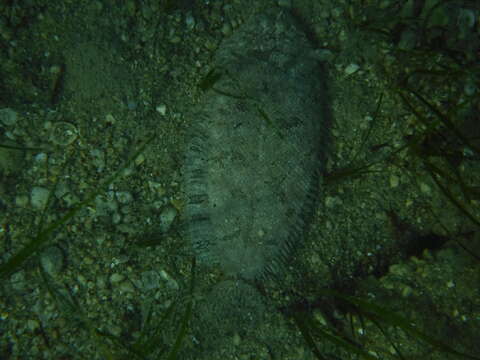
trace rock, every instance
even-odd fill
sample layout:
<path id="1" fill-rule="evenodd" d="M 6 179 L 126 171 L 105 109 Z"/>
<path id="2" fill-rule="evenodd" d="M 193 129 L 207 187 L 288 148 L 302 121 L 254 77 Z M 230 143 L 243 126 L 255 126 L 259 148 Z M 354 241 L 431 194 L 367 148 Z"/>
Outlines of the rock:
<path id="1" fill-rule="evenodd" d="M 177 210 L 172 206 L 166 206 L 162 211 L 160 215 L 160 230 L 163 232 L 168 232 L 171 226 L 177 215 Z"/>
<path id="2" fill-rule="evenodd" d="M 43 270 L 50 276 L 55 277 L 60 273 L 63 267 L 64 263 L 64 256 L 62 252 L 59 248 L 55 246 L 51 246 L 45 250 L 41 253 L 40 262 Z"/>
<path id="3" fill-rule="evenodd" d="M 50 192 L 48 189 L 41 187 L 35 186 L 37 187 L 33 187 L 31 193 L 30 200 L 32 207 L 38 210 L 44 209 L 47 204 L 49 198 Z"/>
<path id="4" fill-rule="evenodd" d="M 112 284 L 119 283 L 124 280 L 125 277 L 121 274 L 117 273 L 113 273 L 110 277 L 110 281 Z"/>
<path id="5" fill-rule="evenodd" d="M 18 113 L 13 110 L 9 108 L 3 108 L 5 109 L 0 109 L 0 122 L 4 124 L 2 125 L 9 126 L 13 126 L 16 124 L 18 117 Z"/>

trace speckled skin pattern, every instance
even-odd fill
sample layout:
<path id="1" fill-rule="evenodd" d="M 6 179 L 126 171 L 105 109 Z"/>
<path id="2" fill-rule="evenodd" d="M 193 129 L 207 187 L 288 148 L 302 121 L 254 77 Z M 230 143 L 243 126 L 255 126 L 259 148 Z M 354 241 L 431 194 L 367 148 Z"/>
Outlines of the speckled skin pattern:
<path id="1" fill-rule="evenodd" d="M 228 274 L 246 279 L 256 279 L 278 271 L 305 231 L 305 222 L 314 205 L 317 189 L 320 153 L 324 148 L 322 132 L 325 128 L 322 101 L 322 72 L 311 45 L 290 15 L 279 10 L 271 10 L 251 18 L 219 46 L 215 60 L 215 70 L 222 76 L 206 90 L 202 102 L 189 116 L 188 142 L 184 172 L 187 201 L 185 215 L 187 221 L 186 234 L 201 263 L 220 266 Z"/>

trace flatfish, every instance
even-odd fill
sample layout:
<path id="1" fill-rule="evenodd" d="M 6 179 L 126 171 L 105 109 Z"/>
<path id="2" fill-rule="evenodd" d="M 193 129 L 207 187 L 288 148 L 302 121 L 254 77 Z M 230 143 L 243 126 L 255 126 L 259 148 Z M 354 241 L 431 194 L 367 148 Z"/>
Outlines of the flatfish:
<path id="1" fill-rule="evenodd" d="M 184 171 L 186 236 L 191 243 L 200 263 L 220 267 L 226 274 L 245 279 L 258 279 L 278 272 L 302 238 L 308 217 L 314 207 L 322 152 L 325 148 L 324 73 L 306 36 L 291 15 L 278 9 L 272 9 L 250 18 L 233 35 L 222 42 L 215 56 L 213 71 L 204 84 L 205 90 L 201 103 L 189 115 Z"/>

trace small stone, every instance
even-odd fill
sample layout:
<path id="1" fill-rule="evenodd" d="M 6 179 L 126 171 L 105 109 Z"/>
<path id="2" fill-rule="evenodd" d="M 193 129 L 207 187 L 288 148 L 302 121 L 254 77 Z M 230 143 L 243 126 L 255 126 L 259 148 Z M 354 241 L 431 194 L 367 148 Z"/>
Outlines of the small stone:
<path id="1" fill-rule="evenodd" d="M 5 109 L 0 109 L 0 122 L 4 124 L 6 126 L 12 126 L 16 124 L 18 118 L 18 114 L 13 110 L 9 108 L 3 108 Z"/>
<path id="2" fill-rule="evenodd" d="M 195 26 L 195 19 L 191 13 L 189 12 L 186 17 L 185 19 L 185 23 L 188 31 L 191 31 Z"/>
<path id="3" fill-rule="evenodd" d="M 126 167 L 122 172 L 122 177 L 127 177 L 131 176 L 134 172 L 134 169 L 131 167 Z M 138 158 L 138 156 L 136 160 L 135 158 L 135 162 Z"/>
<path id="4" fill-rule="evenodd" d="M 394 264 L 389 267 L 389 272 L 393 275 L 400 277 L 404 276 L 407 274 L 407 270 L 406 269 L 403 265 L 399 264 Z"/>
<path id="5" fill-rule="evenodd" d="M 315 310 L 313 314 L 313 318 L 320 324 L 323 326 L 328 326 L 328 324 L 323 314 L 319 309 Z"/>
<path id="6" fill-rule="evenodd" d="M 390 186 L 391 188 L 395 188 L 398 187 L 399 183 L 399 179 L 398 176 L 394 175 L 391 175 L 390 178 Z"/>
<path id="7" fill-rule="evenodd" d="M 122 328 L 121 326 L 113 325 L 109 325 L 107 329 L 112 335 L 118 338 L 121 336 L 122 332 Z"/>
<path id="8" fill-rule="evenodd" d="M 343 16 L 344 15 L 344 11 L 342 7 L 336 7 L 331 10 L 331 14 L 333 18 L 339 18 Z"/>
<path id="9" fill-rule="evenodd" d="M 24 290 L 27 284 L 25 277 L 25 273 L 22 269 L 13 274 L 10 278 L 11 284 L 13 289 L 16 290 Z"/>
<path id="10" fill-rule="evenodd" d="M 181 37 L 177 35 L 174 35 L 174 36 L 170 38 L 170 42 L 173 44 L 177 44 L 181 42 Z"/>
<path id="11" fill-rule="evenodd" d="M 341 205 L 342 203 L 341 199 L 338 197 L 327 196 L 325 199 L 325 206 L 328 208 L 332 208 L 338 205 Z"/>
<path id="12" fill-rule="evenodd" d="M 57 75 L 61 73 L 62 69 L 60 65 L 54 65 L 52 66 L 51 66 L 49 70 L 50 72 L 50 74 Z"/>
<path id="13" fill-rule="evenodd" d="M 179 285 L 178 284 L 165 270 L 161 270 L 160 273 L 160 277 L 164 280 L 165 280 L 167 284 L 170 288 L 178 290 L 179 289 Z"/>
<path id="14" fill-rule="evenodd" d="M 126 204 L 130 203 L 133 199 L 133 197 L 131 194 L 131 193 L 124 191 L 118 191 L 120 192 L 116 192 L 116 197 L 118 201 L 122 204 Z"/>
<path id="15" fill-rule="evenodd" d="M 48 155 L 47 154 L 42 152 L 43 153 L 36 154 L 34 158 L 35 162 L 39 163 L 40 164 L 45 164 L 48 159 Z"/>
<path id="16" fill-rule="evenodd" d="M 91 148 L 90 153 L 93 157 L 92 162 L 97 168 L 97 172 L 102 172 L 105 166 L 106 162 L 105 154 L 102 150 L 98 149 L 92 149 Z"/>
<path id="17" fill-rule="evenodd" d="M 94 5 L 98 13 L 99 11 L 99 13 L 103 10 L 104 6 L 100 1 L 96 1 Z"/>
<path id="18" fill-rule="evenodd" d="M 129 281 L 124 281 L 120 284 L 119 289 L 121 293 L 133 293 L 135 290 L 131 282 Z"/>
<path id="19" fill-rule="evenodd" d="M 403 297 L 407 297 L 411 295 L 412 293 L 412 288 L 410 286 L 406 285 L 402 285 L 401 290 L 401 294 Z"/>
<path id="20" fill-rule="evenodd" d="M 151 191 L 156 192 L 159 196 L 163 196 L 166 192 L 165 188 L 160 183 L 152 181 L 148 181 L 148 185 Z"/>
<path id="21" fill-rule="evenodd" d="M 221 31 L 224 36 L 228 36 L 231 35 L 232 31 L 232 26 L 228 23 L 224 23 L 221 29 Z"/>
<path id="22" fill-rule="evenodd" d="M 138 103 L 131 99 L 128 99 L 126 105 L 127 105 L 127 109 L 131 111 L 133 111 L 137 109 L 138 105 Z"/>
<path id="23" fill-rule="evenodd" d="M 64 257 L 62 252 L 57 246 L 52 246 L 43 251 L 40 258 L 40 263 L 44 271 L 50 276 L 55 277 L 60 273 L 63 267 L 64 261 Z"/>
<path id="24" fill-rule="evenodd" d="M 331 50 L 327 49 L 319 49 L 315 51 L 315 53 L 316 57 L 321 61 L 330 62 L 332 61 L 334 57 L 334 53 Z"/>
<path id="25" fill-rule="evenodd" d="M 145 160 L 145 156 L 143 154 L 139 154 L 136 158 L 135 161 L 135 165 L 138 166 L 142 164 Z"/>
<path id="26" fill-rule="evenodd" d="M 28 321 L 27 319 L 27 327 L 30 331 L 34 331 L 40 327 L 40 322 L 39 324 L 38 320 L 33 319 L 29 319 Z"/>
<path id="27" fill-rule="evenodd" d="M 78 274 L 77 276 L 77 280 L 80 285 L 85 286 L 87 283 L 87 279 L 82 274 Z"/>
<path id="28" fill-rule="evenodd" d="M 115 273 L 110 276 L 110 282 L 113 283 L 118 283 L 122 281 L 125 277 L 122 275 L 118 273 Z"/>
<path id="29" fill-rule="evenodd" d="M 465 82 L 464 86 L 464 90 L 465 94 L 469 96 L 473 96 L 477 91 L 477 86 L 475 82 L 471 79 L 467 79 Z"/>
<path id="30" fill-rule="evenodd" d="M 39 210 L 44 208 L 47 204 L 50 193 L 51 192 L 47 189 L 42 187 L 33 187 L 30 199 L 32 207 Z"/>
<path id="31" fill-rule="evenodd" d="M 163 116 L 167 115 L 166 114 L 166 106 L 165 104 L 161 104 L 156 106 L 156 111 Z"/>
<path id="32" fill-rule="evenodd" d="M 290 0 L 278 0 L 278 6 L 280 7 L 287 8 L 291 8 L 292 4 L 292 1 Z"/>
<path id="33" fill-rule="evenodd" d="M 462 33 L 473 28 L 475 24 L 476 20 L 476 17 L 474 11 L 470 9 L 463 8 L 459 10 L 457 22 L 460 29 L 461 34 Z"/>
<path id="34" fill-rule="evenodd" d="M 112 223 L 115 224 L 119 224 L 121 221 L 121 215 L 117 212 L 115 212 L 112 216 Z M 129 233 L 131 231 L 131 227 L 125 225 L 125 227 L 119 227 L 119 230 L 125 233 Z"/>
<path id="35" fill-rule="evenodd" d="M 27 195 L 17 195 L 15 198 L 15 202 L 16 206 L 22 207 L 26 207 L 28 205 L 29 199 Z"/>
<path id="36" fill-rule="evenodd" d="M 352 74 L 356 72 L 360 69 L 360 66 L 358 64 L 352 63 L 346 67 L 344 71 L 347 76 Z"/>
<path id="37" fill-rule="evenodd" d="M 233 345 L 237 347 L 238 346 L 241 344 L 241 338 L 239 334 L 237 333 L 235 333 L 232 340 L 233 340 Z"/>
<path id="38" fill-rule="evenodd" d="M 431 194 L 431 189 L 429 185 L 425 183 L 421 183 L 420 185 L 420 189 L 422 193 L 429 195 Z"/>
<path id="39" fill-rule="evenodd" d="M 417 33 L 411 29 L 406 29 L 401 33 L 400 40 L 398 44 L 398 48 L 405 51 L 409 51 L 415 48 L 416 45 L 418 40 L 417 37 Z"/>
<path id="40" fill-rule="evenodd" d="M 102 276 L 98 276 L 96 280 L 96 284 L 97 288 L 102 289 L 104 289 L 106 286 L 106 279 Z"/>
<path id="41" fill-rule="evenodd" d="M 172 206 L 166 206 L 162 211 L 160 215 L 160 228 L 162 232 L 167 232 L 170 228 L 177 214 L 177 210 Z"/>
<path id="42" fill-rule="evenodd" d="M 144 289 L 146 291 L 159 288 L 160 280 L 160 276 L 157 271 L 150 270 L 152 271 L 146 271 L 142 272 L 141 276 Z"/>
<path id="43" fill-rule="evenodd" d="M 112 114 L 107 114 L 105 118 L 105 120 L 107 124 L 107 125 L 111 125 L 115 124 L 116 120 Z"/>
<path id="44" fill-rule="evenodd" d="M 118 231 L 125 234 L 132 235 L 136 234 L 138 231 L 137 227 L 135 225 L 127 224 L 119 224 L 114 219 L 114 223 L 116 223 L 118 224 L 116 227 Z"/>
<path id="45" fill-rule="evenodd" d="M 66 183 L 62 181 L 57 184 L 57 185 L 54 193 L 57 199 L 61 199 L 70 192 L 67 183 Z"/>

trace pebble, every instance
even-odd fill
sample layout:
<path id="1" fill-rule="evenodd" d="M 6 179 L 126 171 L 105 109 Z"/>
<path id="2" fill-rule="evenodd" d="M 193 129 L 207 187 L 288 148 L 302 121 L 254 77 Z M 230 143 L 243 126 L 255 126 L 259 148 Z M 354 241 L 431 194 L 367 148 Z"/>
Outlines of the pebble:
<path id="1" fill-rule="evenodd" d="M 464 86 L 464 90 L 465 94 L 469 96 L 473 96 L 477 91 L 477 86 L 475 82 L 471 79 L 467 79 L 465 82 Z"/>
<path id="2" fill-rule="evenodd" d="M 157 193 L 159 196 L 163 196 L 166 192 L 165 188 L 160 183 L 152 181 L 148 181 L 148 185 L 150 190 Z"/>
<path id="3" fill-rule="evenodd" d="M 143 285 L 144 290 L 146 291 L 159 288 L 160 280 L 160 276 L 157 271 L 149 270 L 151 271 L 146 271 L 142 272 L 141 277 Z"/>
<path id="4" fill-rule="evenodd" d="M 98 289 L 104 289 L 106 286 L 106 279 L 102 276 L 98 276 L 100 277 L 97 277 L 95 284 Z"/>
<path id="5" fill-rule="evenodd" d="M 124 281 L 120 284 L 119 289 L 121 293 L 133 293 L 135 290 L 131 282 L 129 281 Z"/>
<path id="6" fill-rule="evenodd" d="M 102 150 L 98 149 L 93 149 L 89 151 L 92 156 L 93 157 L 92 162 L 97 168 L 98 173 L 99 172 L 102 172 L 105 166 L 106 162 L 105 154 Z"/>
<path id="7" fill-rule="evenodd" d="M 18 114 L 13 110 L 9 108 L 3 108 L 5 109 L 0 109 L 0 122 L 4 124 L 6 126 L 12 126 L 16 124 L 18 118 Z"/>
<path id="8" fill-rule="evenodd" d="M 143 154 L 140 154 L 136 157 L 135 161 L 135 165 L 139 166 L 140 165 L 145 161 L 145 156 Z"/>
<path id="9" fill-rule="evenodd" d="M 129 192 L 123 191 L 120 191 L 116 192 L 116 197 L 118 201 L 122 204 L 126 204 L 130 203 L 133 199 L 133 197 L 131 193 Z"/>
<path id="10" fill-rule="evenodd" d="M 115 273 L 110 276 L 110 282 L 113 283 L 118 283 L 122 281 L 125 277 L 122 275 L 118 273 Z"/>
<path id="11" fill-rule="evenodd" d="M 325 199 L 325 206 L 328 208 L 332 208 L 339 205 L 342 205 L 343 201 L 339 197 L 335 196 L 336 197 L 327 196 Z"/>
<path id="12" fill-rule="evenodd" d="M 398 44 L 398 48 L 405 51 L 413 50 L 415 48 L 417 41 L 417 33 L 411 29 L 407 29 L 402 32 L 402 33 L 400 37 L 400 40 Z"/>
<path id="13" fill-rule="evenodd" d="M 430 186 L 425 183 L 420 183 L 420 189 L 422 193 L 429 195 L 431 194 L 431 190 Z"/>
<path id="14" fill-rule="evenodd" d="M 167 232 L 170 228 L 177 214 L 177 210 L 172 206 L 166 206 L 162 211 L 160 215 L 160 230 L 163 232 Z"/>
<path id="15" fill-rule="evenodd" d="M 39 210 L 44 208 L 47 204 L 50 192 L 48 189 L 41 187 L 33 187 L 31 192 L 31 196 L 30 199 L 32 207 Z"/>
<path id="16" fill-rule="evenodd" d="M 460 31 L 463 31 L 471 29 L 474 27 L 476 21 L 476 17 L 474 11 L 470 9 L 462 8 L 461 8 L 458 13 L 458 17 L 457 21 L 459 28 L 460 26 Z"/>
<path id="17" fill-rule="evenodd" d="M 48 157 L 46 153 L 40 153 L 36 155 L 35 156 L 34 158 L 35 162 L 42 164 L 45 164 L 48 159 Z"/>
<path id="18" fill-rule="evenodd" d="M 51 246 L 41 253 L 40 262 L 43 270 L 49 275 L 53 277 L 58 276 L 62 269 L 64 264 L 64 257 L 62 252 L 57 246 Z"/>
<path id="19" fill-rule="evenodd" d="M 346 75 L 350 75 L 356 72 L 360 69 L 360 66 L 358 65 L 359 64 L 351 63 L 344 70 Z"/>
<path id="20" fill-rule="evenodd" d="M 167 115 L 166 114 L 166 105 L 164 104 L 160 104 L 156 106 L 156 111 L 163 116 Z"/>
<path id="21" fill-rule="evenodd" d="M 121 215 L 117 212 L 112 215 L 112 223 L 117 225 L 118 224 L 121 222 Z M 130 227 L 126 226 L 125 228 L 120 228 L 119 226 L 119 230 L 123 232 L 128 233 L 130 232 Z"/>
<path id="22" fill-rule="evenodd" d="M 57 199 L 61 199 L 70 192 L 67 183 L 63 182 L 59 182 L 56 187 L 54 193 Z"/>
<path id="23" fill-rule="evenodd" d="M 170 288 L 175 289 L 179 289 L 179 286 L 177 282 L 164 270 L 160 270 L 160 276 L 167 284 Z"/>
<path id="24" fill-rule="evenodd" d="M 133 111 L 137 109 L 138 105 L 138 103 L 133 100 L 127 100 L 127 106 L 128 110 Z"/>
<path id="25" fill-rule="evenodd" d="M 173 44 L 177 44 L 181 42 L 181 37 L 177 35 L 174 36 L 170 38 L 170 42 Z"/>
<path id="26" fill-rule="evenodd" d="M 399 183 L 399 179 L 398 176 L 394 175 L 391 175 L 390 178 L 390 186 L 391 188 L 395 188 L 398 187 Z"/>
<path id="27" fill-rule="evenodd" d="M 137 233 L 138 232 L 138 228 L 129 224 L 118 224 L 118 223 L 121 219 L 121 217 L 118 221 L 114 219 L 113 220 L 114 224 L 115 223 L 119 225 L 116 227 L 119 232 L 126 234 L 133 235 Z"/>
<path id="28" fill-rule="evenodd" d="M 331 50 L 327 49 L 319 49 L 315 51 L 315 54 L 320 61 L 330 62 L 333 60 L 334 56 L 333 52 Z"/>
<path id="29" fill-rule="evenodd" d="M 32 332 L 36 330 L 40 327 L 40 323 L 37 320 L 33 319 L 29 319 L 28 321 L 27 319 L 27 328 Z"/>
<path id="30" fill-rule="evenodd" d="M 231 35 L 232 31 L 232 27 L 231 24 L 227 23 L 224 23 L 221 29 L 221 31 L 224 36 L 228 36 Z"/>
<path id="31" fill-rule="evenodd" d="M 19 290 L 24 290 L 27 284 L 26 280 L 25 279 L 25 271 L 21 270 L 11 275 L 10 280 L 13 289 L 16 290 L 21 291 Z"/>
<path id="32" fill-rule="evenodd" d="M 112 114 L 107 114 L 105 118 L 106 123 L 109 125 L 114 125 L 116 122 L 116 120 Z"/>
<path id="33" fill-rule="evenodd" d="M 407 285 L 402 284 L 400 287 L 401 289 L 401 295 L 404 297 L 409 297 L 412 293 L 413 292 L 411 287 Z"/>
<path id="34" fill-rule="evenodd" d="M 117 211 L 118 209 L 118 204 L 114 198 L 107 197 L 101 196 L 97 196 L 95 199 L 95 207 L 97 215 L 98 216 L 103 216 Z"/>
<path id="35" fill-rule="evenodd" d="M 191 13 L 188 13 L 185 19 L 185 23 L 188 31 L 191 31 L 195 26 L 195 19 Z"/>
<path id="36" fill-rule="evenodd" d="M 286 8 L 291 8 L 292 4 L 292 1 L 290 0 L 278 0 L 278 6 Z"/>
<path id="37" fill-rule="evenodd" d="M 22 195 L 17 195 L 15 198 L 15 205 L 21 207 L 26 207 L 28 204 L 29 200 L 28 195 L 26 195 L 20 194 Z"/>
<path id="38" fill-rule="evenodd" d="M 233 345 L 237 347 L 238 346 L 241 344 L 241 340 L 242 340 L 239 334 L 237 333 L 236 332 L 233 336 Z"/>

